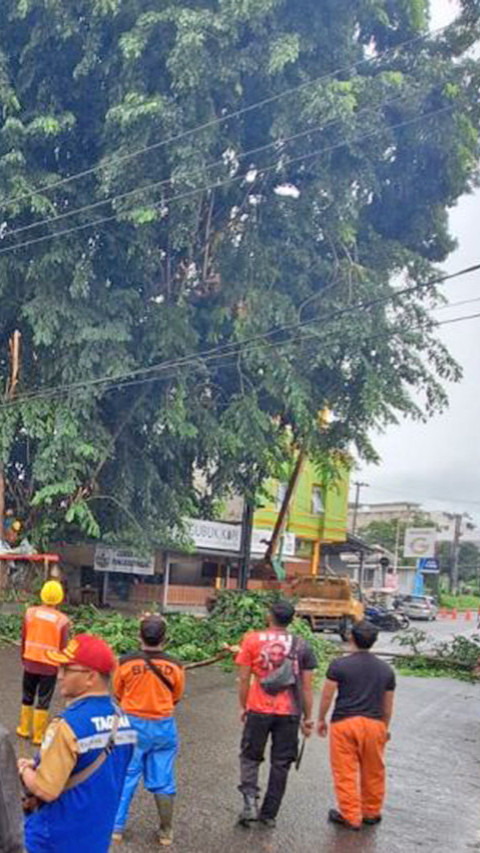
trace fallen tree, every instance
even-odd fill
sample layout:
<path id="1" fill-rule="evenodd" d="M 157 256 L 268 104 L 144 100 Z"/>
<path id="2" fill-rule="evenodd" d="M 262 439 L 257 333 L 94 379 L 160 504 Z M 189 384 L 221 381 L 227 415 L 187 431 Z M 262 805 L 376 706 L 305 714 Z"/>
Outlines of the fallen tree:
<path id="1" fill-rule="evenodd" d="M 166 614 L 167 628 L 167 638 L 166 647 L 169 653 L 185 663 L 188 667 L 213 664 L 220 662 L 231 666 L 236 647 L 246 631 L 265 627 L 268 605 L 279 596 L 278 592 L 256 592 L 238 593 L 227 591 L 219 593 L 211 613 L 205 618 L 183 613 Z M 138 648 L 139 618 L 134 616 L 125 616 L 113 610 L 100 610 L 93 606 L 84 606 L 70 610 L 74 633 L 93 633 L 105 639 L 119 655 Z M 294 633 L 303 636 L 313 648 L 319 662 L 319 676 L 325 672 L 330 660 L 338 654 L 338 646 L 311 631 L 310 627 L 302 620 L 296 619 L 291 627 Z M 0 644 L 17 644 L 20 636 L 22 615 L 0 615 Z"/>
<path id="2" fill-rule="evenodd" d="M 426 677 L 452 676 L 465 680 L 473 680 L 478 678 L 480 673 L 480 634 L 473 634 L 469 636 L 457 635 L 447 640 L 433 642 L 426 632 L 414 628 L 395 636 L 392 640 L 410 651 L 404 652 L 393 651 L 380 653 L 381 657 L 390 657 L 399 670 L 404 673 Z"/>

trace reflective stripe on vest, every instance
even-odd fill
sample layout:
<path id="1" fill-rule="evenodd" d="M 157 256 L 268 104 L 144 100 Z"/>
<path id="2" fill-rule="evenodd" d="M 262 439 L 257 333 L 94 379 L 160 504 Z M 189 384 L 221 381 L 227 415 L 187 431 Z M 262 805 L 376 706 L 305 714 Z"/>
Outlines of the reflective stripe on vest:
<path id="1" fill-rule="evenodd" d="M 46 607 L 41 606 L 29 608 L 26 615 L 26 631 L 24 651 L 24 659 L 54 666 L 47 658 L 46 651 L 59 651 L 61 643 L 63 629 L 68 623 L 68 619 L 64 614 Z"/>

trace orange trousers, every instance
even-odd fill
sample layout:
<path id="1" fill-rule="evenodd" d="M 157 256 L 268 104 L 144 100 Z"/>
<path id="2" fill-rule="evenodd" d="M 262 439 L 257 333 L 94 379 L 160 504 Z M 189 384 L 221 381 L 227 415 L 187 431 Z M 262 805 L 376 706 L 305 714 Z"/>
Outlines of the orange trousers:
<path id="1" fill-rule="evenodd" d="M 383 721 L 358 716 L 349 718 L 332 723 L 330 727 L 330 757 L 338 809 L 343 817 L 353 825 L 360 826 L 363 818 L 380 816 L 385 794 L 385 776 L 384 751 L 387 738 L 386 726 Z"/>

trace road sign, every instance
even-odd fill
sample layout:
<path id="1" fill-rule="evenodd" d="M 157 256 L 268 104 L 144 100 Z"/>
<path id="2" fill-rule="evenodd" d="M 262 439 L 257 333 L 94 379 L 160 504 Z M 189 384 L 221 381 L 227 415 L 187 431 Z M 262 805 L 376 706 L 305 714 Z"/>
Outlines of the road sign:
<path id="1" fill-rule="evenodd" d="M 404 557 L 407 558 L 413 557 L 418 559 L 425 558 L 433 558 L 435 553 L 436 532 L 435 528 L 407 528 L 405 532 L 404 549 Z"/>
<path id="2" fill-rule="evenodd" d="M 440 570 L 439 561 L 434 558 L 423 558 L 419 560 L 419 569 L 423 574 L 427 573 L 438 574 Z"/>

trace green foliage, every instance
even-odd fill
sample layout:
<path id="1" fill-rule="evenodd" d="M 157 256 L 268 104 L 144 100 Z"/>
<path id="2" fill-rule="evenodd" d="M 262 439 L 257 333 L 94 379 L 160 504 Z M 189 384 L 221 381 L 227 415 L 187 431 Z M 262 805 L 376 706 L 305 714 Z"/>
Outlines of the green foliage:
<path id="1" fill-rule="evenodd" d="M 268 606 L 279 597 L 279 593 L 250 592 L 246 593 L 223 592 L 218 595 L 213 612 L 206 619 L 188 614 L 168 614 L 166 650 L 183 662 L 194 662 L 206 660 L 224 651 L 225 646 L 236 646 L 247 631 L 265 627 Z M 122 615 L 116 611 L 100 610 L 93 606 L 66 609 L 73 623 L 72 633 L 93 633 L 105 639 L 119 655 L 139 648 L 139 618 Z M 294 619 L 292 631 L 307 640 L 316 654 L 319 664 L 317 676 L 324 674 L 330 660 L 338 654 L 337 646 L 312 632 L 309 626 L 302 620 Z M 20 635 L 22 617 L 18 615 L 7 616 L 0 613 L 0 646 L 7 640 L 17 641 Z M 225 663 L 231 668 L 233 659 L 231 655 Z"/>
<path id="2" fill-rule="evenodd" d="M 478 667 L 480 660 L 480 635 L 474 634 L 470 636 L 456 635 L 451 640 L 431 642 L 426 632 L 415 629 L 410 629 L 402 634 L 394 636 L 394 640 L 411 652 L 411 659 L 397 659 L 396 665 L 401 673 L 426 677 L 452 677 L 467 681 L 471 681 L 478 677 Z"/>
<path id="3" fill-rule="evenodd" d="M 454 595 L 442 592 L 440 596 L 440 602 L 441 606 L 451 609 L 455 608 L 460 611 L 473 610 L 476 614 L 480 607 L 480 595 L 464 594 Z"/>
<path id="4" fill-rule="evenodd" d="M 20 637 L 22 621 L 22 617 L 14 614 L 9 615 L 0 613 L 0 646 L 5 644 L 5 642 L 18 642 Z"/>
<path id="5" fill-rule="evenodd" d="M 463 581 L 477 580 L 480 567 L 480 549 L 472 542 L 460 542 L 458 553 L 458 567 L 459 579 Z M 450 571 L 452 555 L 452 542 L 440 542 L 438 548 L 438 553 L 441 571 L 446 572 Z"/>
<path id="6" fill-rule="evenodd" d="M 16 328 L 22 333 L 22 362 L 17 395 L 69 385 L 62 395 L 25 398 L 16 409 L 0 409 L 0 455 L 4 462 L 8 501 L 23 518 L 34 542 L 100 536 L 106 541 L 158 545 L 189 515 L 212 516 L 220 498 L 234 489 L 251 497 L 286 461 L 285 426 L 319 464 L 334 447 L 344 451 L 354 444 L 363 457 L 376 458 L 368 435 L 403 416 L 423 417 L 446 406 L 445 382 L 459 378 L 459 370 L 435 335 L 429 312 L 438 298 L 424 293 L 324 320 L 339 309 L 394 294 L 399 279 L 411 283 L 431 278 L 453 247 L 446 212 L 474 183 L 478 158 L 478 63 L 467 54 L 478 34 L 478 7 L 464 0 L 460 19 L 435 42 L 411 40 L 426 29 L 429 5 L 423 0 L 359 0 L 355 3 L 266 0 L 166 0 L 160 4 L 146 0 L 3 0 L 0 36 L 0 226 L 7 229 L 0 252 L 0 386 L 6 388 L 9 338 Z M 290 336 L 282 332 L 216 361 L 203 354 L 214 346 L 228 346 L 300 320 L 310 324 Z M 363 61 L 374 43 L 379 53 L 407 41 L 412 44 L 376 64 Z M 196 362 L 155 373 L 151 366 L 193 354 Z M 336 414 L 328 431 L 319 428 L 318 413 L 327 405 Z M 23 243 L 94 221 L 93 226 L 21 247 Z M 130 370 L 143 383 L 118 386 L 114 379 Z M 285 183 L 296 187 L 297 198 L 277 194 Z M 99 206 L 62 220 L 64 214 L 92 204 Z M 126 160 L 128 153 L 151 146 L 147 154 Z M 255 100 L 267 101 L 261 110 L 249 110 Z M 78 172 L 88 172 L 80 181 L 64 181 Z M 197 469 L 205 472 L 204 487 L 198 487 Z M 283 91 L 302 85 L 294 95 L 278 97 Z"/>

